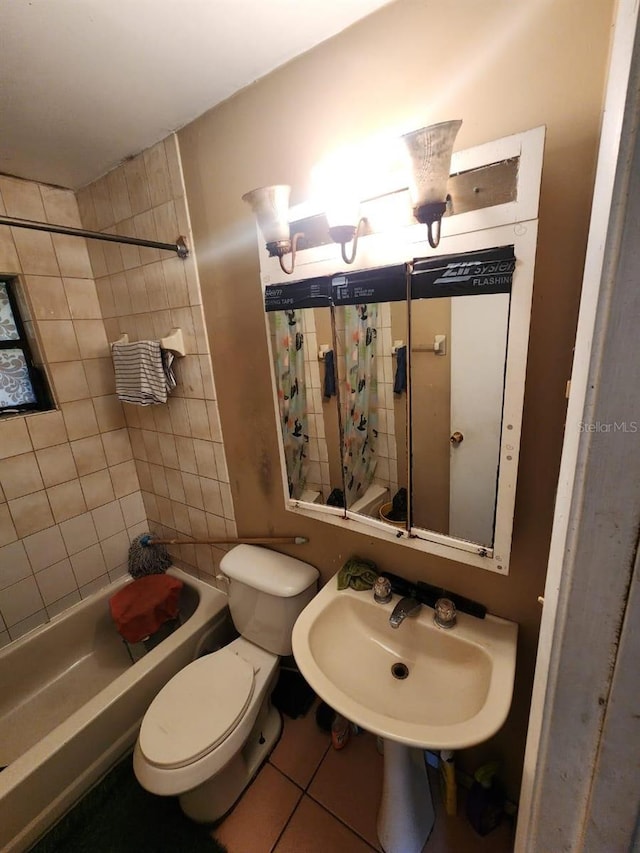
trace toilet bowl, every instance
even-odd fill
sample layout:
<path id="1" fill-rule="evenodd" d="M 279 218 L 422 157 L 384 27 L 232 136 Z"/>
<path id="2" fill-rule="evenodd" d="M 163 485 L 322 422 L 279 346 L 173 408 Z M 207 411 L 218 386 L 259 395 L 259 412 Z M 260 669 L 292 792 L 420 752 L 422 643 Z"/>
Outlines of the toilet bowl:
<path id="1" fill-rule="evenodd" d="M 312 566 L 284 555 L 254 546 L 240 545 L 230 551 L 221 561 L 221 569 L 230 577 L 229 605 L 233 621 L 242 635 L 228 645 L 191 663 L 170 680 L 151 703 L 144 717 L 134 752 L 133 764 L 136 777 L 145 789 L 158 795 L 177 795 L 183 812 L 197 822 L 211 822 L 223 816 L 237 800 L 277 741 L 282 725 L 279 713 L 271 704 L 270 697 L 277 679 L 279 656 L 291 653 L 291 631 L 298 614 L 316 592 L 318 573 Z"/>

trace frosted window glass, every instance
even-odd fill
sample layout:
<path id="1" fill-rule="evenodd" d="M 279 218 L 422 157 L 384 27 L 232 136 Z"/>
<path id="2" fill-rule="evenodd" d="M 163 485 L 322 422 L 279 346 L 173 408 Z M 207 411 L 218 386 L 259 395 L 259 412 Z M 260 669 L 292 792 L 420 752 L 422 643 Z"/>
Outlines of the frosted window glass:
<path id="1" fill-rule="evenodd" d="M 0 409 L 3 408 L 35 403 L 37 402 L 30 379 L 24 354 L 21 349 L 7 349 L 0 349 Z"/>
<path id="2" fill-rule="evenodd" d="M 19 335 L 9 300 L 6 284 L 0 282 L 0 340 L 4 341 L 13 340 L 19 340 Z"/>

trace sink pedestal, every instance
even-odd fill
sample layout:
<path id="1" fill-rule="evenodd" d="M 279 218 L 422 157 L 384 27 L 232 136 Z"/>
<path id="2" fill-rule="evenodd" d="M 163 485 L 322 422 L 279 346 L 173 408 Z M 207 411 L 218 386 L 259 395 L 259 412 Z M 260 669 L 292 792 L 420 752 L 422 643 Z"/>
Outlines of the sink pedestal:
<path id="1" fill-rule="evenodd" d="M 435 818 L 423 750 L 409 747 L 403 744 L 384 739 L 383 788 L 381 804 L 377 821 L 377 834 L 385 853 L 421 853 L 433 826 Z"/>

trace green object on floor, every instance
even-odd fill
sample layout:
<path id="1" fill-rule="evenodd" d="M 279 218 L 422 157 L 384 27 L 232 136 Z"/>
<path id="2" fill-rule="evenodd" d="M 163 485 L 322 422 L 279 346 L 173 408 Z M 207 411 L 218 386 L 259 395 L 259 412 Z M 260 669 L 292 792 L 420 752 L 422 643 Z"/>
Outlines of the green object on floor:
<path id="1" fill-rule="evenodd" d="M 355 590 L 360 591 L 364 591 L 372 588 L 379 574 L 375 563 L 358 557 L 353 557 L 346 561 L 338 573 L 337 580 L 338 589 L 342 590 L 350 587 Z"/>
<path id="2" fill-rule="evenodd" d="M 210 836 L 212 828 L 194 823 L 182 813 L 177 798 L 156 796 L 145 791 L 136 780 L 133 771 L 131 754 L 117 765 L 57 824 L 31 849 L 32 853 L 134 853 L 227 853 L 226 848 Z"/>

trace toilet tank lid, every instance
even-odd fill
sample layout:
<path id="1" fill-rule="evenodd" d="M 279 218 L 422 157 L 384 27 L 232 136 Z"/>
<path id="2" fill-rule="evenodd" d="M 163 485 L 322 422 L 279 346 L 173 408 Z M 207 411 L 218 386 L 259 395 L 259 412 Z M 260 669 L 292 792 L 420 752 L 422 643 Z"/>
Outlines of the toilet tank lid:
<path id="1" fill-rule="evenodd" d="M 301 593 L 317 582 L 319 571 L 309 564 L 290 556 L 255 545 L 240 544 L 228 552 L 221 561 L 220 566 L 223 572 L 231 579 L 245 584 L 261 592 L 283 597 L 292 597 Z"/>

